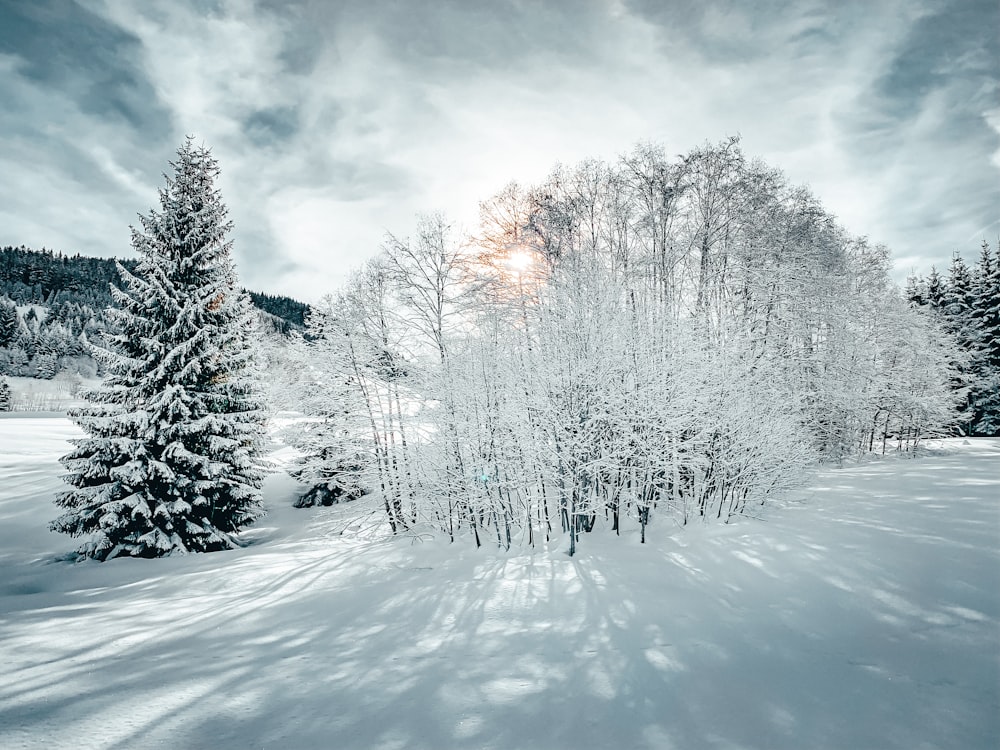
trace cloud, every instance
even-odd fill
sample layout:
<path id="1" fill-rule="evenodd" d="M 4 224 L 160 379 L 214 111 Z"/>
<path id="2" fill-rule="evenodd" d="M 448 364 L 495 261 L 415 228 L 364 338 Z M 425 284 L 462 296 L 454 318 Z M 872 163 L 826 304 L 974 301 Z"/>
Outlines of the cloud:
<path id="1" fill-rule="evenodd" d="M 141 50 L 140 40 L 93 12 L 75 3 L 40 0 L 32 3 L 10 4 L 0 27 L 0 49 L 14 49 L 18 60 L 17 73 L 23 80 L 73 102 L 81 113 L 107 119 L 119 118 L 129 125 L 160 137 L 168 131 L 163 122 L 170 115 L 153 97 L 148 81 L 142 78 L 137 66 Z"/>
<path id="2" fill-rule="evenodd" d="M 951 250 L 996 220 L 1000 110 L 997 106 L 997 57 L 988 32 L 1000 24 L 992 2 L 761 2 L 655 2 L 651 0 L 586 0 L 525 4 L 511 0 L 337 3 L 316 0 L 146 3 L 138 0 L 93 0 L 80 4 L 53 1 L 20 7 L 0 20 L 0 95 L 13 106 L 0 114 L 0 167 L 19 187 L 0 204 L 0 242 L 47 244 L 64 250 L 121 254 L 134 214 L 151 206 L 168 159 L 188 132 L 212 147 L 224 170 L 220 184 L 236 224 L 236 257 L 246 285 L 312 300 L 334 287 L 377 248 L 386 230 L 405 236 L 416 213 L 441 209 L 472 229 L 478 203 L 513 178 L 526 182 L 542 178 L 555 163 L 614 157 L 638 140 L 660 141 L 672 154 L 740 132 L 747 152 L 785 170 L 793 181 L 806 182 L 850 230 L 892 245 L 902 270 L 946 263 Z"/>
<path id="3" fill-rule="evenodd" d="M 1000 67 L 992 31 L 1000 25 L 1000 9 L 992 2 L 795 3 L 773 2 L 753 5 L 752 18 L 746 4 L 716 3 L 688 7 L 689 13 L 677 12 L 678 5 L 638 0 L 631 6 L 660 27 L 664 47 L 701 63 L 687 64 L 703 82 L 714 82 L 695 121 L 727 120 L 744 135 L 744 147 L 785 170 L 795 181 L 806 182 L 851 231 L 888 244 L 896 253 L 898 279 L 914 268 L 925 273 L 933 262 L 941 267 L 956 249 L 974 253 L 985 227 L 997 225 L 1000 185 L 995 157 L 1000 143 L 990 121 L 997 102 Z"/>
<path id="4" fill-rule="evenodd" d="M 135 216 L 135 191 L 153 183 L 157 169 L 148 163 L 150 149 L 140 132 L 156 133 L 158 119 L 170 117 L 153 99 L 145 109 L 135 103 L 149 93 L 144 81 L 134 74 L 136 42 L 83 10 L 64 16 L 53 15 L 54 4 L 20 4 L 1 22 L 3 50 L 0 54 L 0 129 L 0 191 L 0 242 L 63 250 L 121 255 L 127 248 L 128 224 Z M 109 92 L 106 108 L 98 104 L 94 81 L 105 81 Z M 101 47 L 89 58 L 87 45 L 75 38 L 74 27 Z M 33 29 L 40 19 L 46 21 L 47 36 Z M 154 188 L 144 190 L 148 200 L 156 197 Z M 136 170 L 127 165 L 131 162 L 144 165 Z M 145 153 L 145 164 L 138 156 Z"/>

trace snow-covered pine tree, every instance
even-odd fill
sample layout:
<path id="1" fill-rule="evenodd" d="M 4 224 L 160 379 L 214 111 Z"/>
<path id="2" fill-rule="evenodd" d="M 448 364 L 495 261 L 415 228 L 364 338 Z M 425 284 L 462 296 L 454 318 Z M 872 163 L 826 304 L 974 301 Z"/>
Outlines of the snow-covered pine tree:
<path id="1" fill-rule="evenodd" d="M 34 377 L 41 379 L 50 380 L 54 378 L 58 371 L 59 367 L 57 358 L 53 353 L 46 351 L 39 351 L 36 355 L 32 362 L 34 370 Z"/>
<path id="2" fill-rule="evenodd" d="M 961 255 L 956 252 L 953 257 L 949 273 L 948 283 L 942 299 L 941 308 L 945 314 L 949 329 L 953 332 L 961 345 L 967 349 L 975 348 L 978 338 L 972 322 L 973 293 L 971 272 Z"/>
<path id="3" fill-rule="evenodd" d="M 0 298 L 0 347 L 6 347 L 12 345 L 16 340 L 19 329 L 19 318 L 16 307 L 13 302 L 6 298 Z"/>
<path id="4" fill-rule="evenodd" d="M 176 553 L 213 551 L 236 546 L 235 534 L 262 514 L 259 490 L 264 474 L 262 455 L 264 416 L 254 377 L 252 330 L 255 323 L 247 296 L 238 285 L 228 237 L 232 224 L 214 182 L 220 170 L 210 151 L 188 138 L 178 151 L 178 157 L 160 195 L 160 210 L 141 217 L 142 230 L 132 229 L 132 245 L 142 258 L 134 274 L 119 265 L 123 286 L 111 290 L 117 307 L 111 310 L 120 333 L 112 338 L 110 349 L 96 350 L 109 374 L 101 386 L 85 395 L 90 404 L 70 414 L 87 434 L 62 461 L 71 472 L 64 478 L 74 488 L 59 495 L 55 502 L 67 511 L 50 528 L 73 536 L 92 535 L 78 552 L 101 561 L 118 556 L 155 557 Z"/>
<path id="5" fill-rule="evenodd" d="M 936 268 L 932 266 L 926 285 L 926 292 L 924 296 L 924 303 L 928 304 L 934 309 L 938 309 L 942 305 L 946 291 L 946 281 L 939 273 Z"/>
<path id="6" fill-rule="evenodd" d="M 926 282 L 920 277 L 912 274 L 907 277 L 904 292 L 904 297 L 908 303 L 914 306 L 919 306 L 923 305 L 927 302 L 924 297 L 926 288 Z"/>
<path id="7" fill-rule="evenodd" d="M 12 411 L 12 391 L 5 377 L 0 376 L 0 412 Z"/>
<path id="8" fill-rule="evenodd" d="M 974 376 L 972 390 L 969 401 L 972 414 L 971 432 L 976 435 L 989 436 L 1000 436 L 1000 258 L 994 255 L 988 243 L 983 241 L 980 257 L 974 269 L 971 288 L 972 303 L 970 313 L 972 324 L 976 332 L 976 346 L 970 368 Z"/>
<path id="9" fill-rule="evenodd" d="M 327 297 L 311 309 L 307 317 L 308 338 L 297 340 L 292 356 L 298 361 L 300 374 L 298 400 L 304 411 L 315 418 L 311 421 L 287 428 L 284 438 L 302 453 L 289 474 L 309 486 L 294 503 L 295 507 L 327 506 L 357 499 L 366 494 L 364 475 L 371 465 L 370 453 L 360 441 L 366 429 L 357 378 L 350 370 L 350 343 L 344 323 L 346 300 Z"/>

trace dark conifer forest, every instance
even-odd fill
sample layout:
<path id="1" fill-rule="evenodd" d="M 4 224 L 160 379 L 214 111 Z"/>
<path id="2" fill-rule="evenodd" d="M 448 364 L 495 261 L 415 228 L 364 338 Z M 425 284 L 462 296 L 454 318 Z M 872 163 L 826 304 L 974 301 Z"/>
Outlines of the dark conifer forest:
<path id="1" fill-rule="evenodd" d="M 112 305 L 111 285 L 121 285 L 115 259 L 66 254 L 46 249 L 38 251 L 22 246 L 0 248 L 0 375 L 24 376 L 48 379 L 63 371 L 88 377 L 101 374 L 101 365 L 90 356 L 89 343 L 99 343 L 112 324 L 105 311 Z M 287 335 L 304 327 L 308 305 L 288 297 L 250 291 L 249 295 L 253 305 L 258 311 L 263 330 Z M 133 259 L 118 260 L 128 272 L 134 272 L 138 262 Z"/>

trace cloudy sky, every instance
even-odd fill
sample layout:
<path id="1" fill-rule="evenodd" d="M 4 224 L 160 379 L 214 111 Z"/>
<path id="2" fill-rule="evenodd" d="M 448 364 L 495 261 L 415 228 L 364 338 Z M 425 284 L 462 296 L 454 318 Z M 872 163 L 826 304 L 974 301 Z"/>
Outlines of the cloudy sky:
<path id="1" fill-rule="evenodd" d="M 169 160 L 186 133 L 211 146 L 223 169 L 221 188 L 233 215 L 239 271 L 247 287 L 311 301 L 336 287 L 364 258 L 375 253 L 386 231 L 408 235 L 417 212 L 441 210 L 472 230 L 479 203 L 512 179 L 529 183 L 544 176 L 556 162 L 615 157 L 642 139 L 662 143 L 671 154 L 739 133 L 746 152 L 784 170 L 794 182 L 806 183 L 851 231 L 892 247 L 899 275 L 946 266 L 956 248 L 972 258 L 984 237 L 995 243 L 1000 232 L 1000 7 L 996 0 L 730 1 L 633 0 L 0 0 L 0 243 L 101 255 L 130 255 L 128 226 L 153 205 Z"/>

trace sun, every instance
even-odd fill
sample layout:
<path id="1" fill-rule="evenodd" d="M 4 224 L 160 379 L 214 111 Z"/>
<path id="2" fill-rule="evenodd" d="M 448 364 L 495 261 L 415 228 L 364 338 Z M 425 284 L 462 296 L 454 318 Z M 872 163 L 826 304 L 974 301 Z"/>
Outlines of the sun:
<path id="1" fill-rule="evenodd" d="M 504 258 L 502 262 L 505 267 L 512 272 L 519 274 L 527 270 L 533 264 L 533 259 L 529 251 L 519 249 L 512 251 Z"/>

